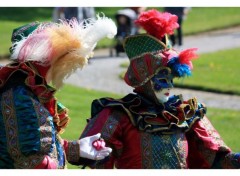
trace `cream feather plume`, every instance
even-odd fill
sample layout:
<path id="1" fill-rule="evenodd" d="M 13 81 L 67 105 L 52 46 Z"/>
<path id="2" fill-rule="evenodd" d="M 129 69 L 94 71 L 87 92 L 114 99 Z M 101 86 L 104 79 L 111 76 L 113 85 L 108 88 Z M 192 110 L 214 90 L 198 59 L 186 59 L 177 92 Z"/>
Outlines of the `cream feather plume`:
<path id="1" fill-rule="evenodd" d="M 16 59 L 20 62 L 32 61 L 36 61 L 44 65 L 51 65 L 49 72 L 48 70 L 47 79 L 52 82 L 56 87 L 60 87 L 64 79 L 71 75 L 76 69 L 81 68 L 86 65 L 89 58 L 93 56 L 93 51 L 96 45 L 99 40 L 105 37 L 113 38 L 117 32 L 117 28 L 114 22 L 110 19 L 104 16 L 97 15 L 97 19 L 89 19 L 81 23 L 80 23 L 74 18 L 68 21 L 60 21 L 60 23 L 48 23 L 42 24 L 31 34 L 27 37 L 18 42 L 13 43 L 13 52 L 11 56 L 12 59 Z"/>
<path id="2" fill-rule="evenodd" d="M 37 28 L 32 34 L 20 41 L 13 44 L 15 46 L 12 55 L 11 59 L 17 59 L 21 61 L 27 61 L 31 60 L 43 62 L 52 60 L 54 56 L 55 57 L 59 55 L 56 51 L 60 52 L 64 55 L 67 47 L 67 52 L 74 52 L 81 55 L 81 57 L 88 58 L 99 40 L 105 37 L 113 38 L 116 34 L 117 30 L 116 26 L 112 20 L 104 16 L 97 15 L 97 19 L 89 19 L 84 22 L 80 23 L 74 18 L 68 21 L 61 21 L 60 24 L 56 23 L 44 23 Z"/>

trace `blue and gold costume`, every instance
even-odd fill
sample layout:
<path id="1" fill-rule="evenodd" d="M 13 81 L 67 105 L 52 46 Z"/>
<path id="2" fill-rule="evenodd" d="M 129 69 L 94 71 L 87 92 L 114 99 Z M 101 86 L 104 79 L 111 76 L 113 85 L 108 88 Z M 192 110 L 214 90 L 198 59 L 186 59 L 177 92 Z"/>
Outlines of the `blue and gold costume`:
<path id="1" fill-rule="evenodd" d="M 89 57 L 93 56 L 93 51 L 97 42 L 105 36 L 114 37 L 117 30 L 113 21 L 103 15 L 103 17 L 97 16 L 97 19 L 88 19 L 87 23 L 79 23 L 75 18 L 68 21 L 42 23 L 34 22 L 20 27 L 13 30 L 12 39 L 12 45 L 10 49 L 12 62 L 0 68 L 0 136 L 0 168 L 24 168 L 51 169 L 66 168 L 67 161 L 73 164 L 78 165 L 85 162 L 83 158 L 93 160 L 103 159 L 111 152 L 111 148 L 103 147 L 98 151 L 91 144 L 100 137 L 100 133 L 81 141 L 81 149 L 80 146 L 80 140 L 73 141 L 69 141 L 61 139 L 60 135 L 64 130 L 69 122 L 68 111 L 54 96 L 55 92 L 63 85 L 63 81 L 77 69 L 82 68 L 87 64 Z M 54 88 L 49 85 L 53 84 Z"/>
<path id="2" fill-rule="evenodd" d="M 37 69 L 41 68 L 37 64 L 29 63 L 16 63 L 5 66 L 0 70 L 1 76 L 1 91 L 0 95 L 1 101 L 0 107 L 1 111 L 0 118 L 0 135 L 1 152 L 0 159 L 0 168 L 39 168 L 43 167 L 64 168 L 67 160 L 75 162 L 79 160 L 79 157 L 76 159 L 77 154 L 79 155 L 79 144 L 73 141 L 68 143 L 60 138 L 59 134 L 66 126 L 69 119 L 67 114 L 67 110 L 61 103 L 57 102 L 54 96 L 55 89 L 47 85 L 43 77 L 37 73 Z M 69 146 L 71 146 L 71 149 L 75 156 L 67 155 Z M 69 145 L 65 149 L 63 144 L 64 142 Z M 48 160 L 49 164 L 44 163 Z"/>

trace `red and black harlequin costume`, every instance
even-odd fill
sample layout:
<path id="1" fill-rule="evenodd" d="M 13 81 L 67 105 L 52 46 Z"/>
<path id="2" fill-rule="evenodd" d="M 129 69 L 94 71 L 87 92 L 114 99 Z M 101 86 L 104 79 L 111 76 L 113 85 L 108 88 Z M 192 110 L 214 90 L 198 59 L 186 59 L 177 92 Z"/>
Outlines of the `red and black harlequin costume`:
<path id="1" fill-rule="evenodd" d="M 155 10 L 151 10 L 142 13 L 136 23 L 143 27 L 148 33 L 127 37 L 123 46 L 130 60 L 130 65 L 125 75 L 124 79 L 127 84 L 135 88 L 134 90 L 135 94 L 129 94 L 121 99 L 103 98 L 93 101 L 92 106 L 92 113 L 87 125 L 80 138 L 100 132 L 106 142 L 113 150 L 109 159 L 104 162 L 97 162 L 89 167 L 96 168 L 140 169 L 147 169 L 174 168 L 178 169 L 183 168 L 240 168 L 240 153 L 232 153 L 230 148 L 225 145 L 219 134 L 211 124 L 206 115 L 206 108 L 204 104 L 198 103 L 196 97 L 188 100 L 183 100 L 182 95 L 174 95 L 170 97 L 168 101 L 164 103 L 160 103 L 155 94 L 155 89 L 167 87 L 172 87 L 172 78 L 186 76 L 191 74 L 192 64 L 191 60 L 196 58 L 195 49 L 188 49 L 179 53 L 171 47 L 167 39 L 166 34 L 171 34 L 178 25 L 176 16 L 168 13 L 161 13 Z"/>
<path id="2" fill-rule="evenodd" d="M 102 159 L 111 151 L 107 148 L 103 148 L 98 151 L 91 146 L 92 142 L 101 136 L 97 134 L 92 138 L 85 138 L 85 140 L 79 140 L 71 141 L 63 140 L 60 135 L 69 122 L 68 111 L 57 99 L 54 95 L 56 91 L 63 84 L 63 80 L 73 73 L 76 69 L 81 68 L 87 64 L 88 58 L 92 56 L 94 47 L 99 40 L 107 35 L 112 36 L 116 34 L 116 27 L 112 20 L 104 16 L 103 17 L 97 16 L 97 20 L 88 19 L 87 23 L 79 23 L 74 19 L 57 23 L 32 23 L 13 30 L 11 52 L 12 62 L 0 68 L 0 98 L 1 102 L 0 107 L 0 168 L 5 169 L 21 168 L 24 169 L 55 169 L 66 168 L 67 161 L 75 165 L 84 164 L 84 158 L 95 160 Z M 54 88 L 49 85 L 51 83 L 56 87 Z"/>

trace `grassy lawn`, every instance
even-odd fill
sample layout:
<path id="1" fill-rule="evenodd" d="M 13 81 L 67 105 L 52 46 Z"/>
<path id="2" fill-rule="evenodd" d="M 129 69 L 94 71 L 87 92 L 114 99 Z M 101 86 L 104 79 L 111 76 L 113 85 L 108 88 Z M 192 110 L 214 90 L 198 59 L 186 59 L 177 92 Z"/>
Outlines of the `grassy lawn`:
<path id="1" fill-rule="evenodd" d="M 189 13 L 186 20 L 183 23 L 183 31 L 185 35 L 195 34 L 198 33 L 208 31 L 212 31 L 212 30 L 224 28 L 239 25 L 240 12 L 240 8 L 238 7 L 210 7 L 205 8 L 199 7 L 194 7 L 196 8 L 192 8 L 192 9 Z"/>
<path id="2" fill-rule="evenodd" d="M 182 87 L 187 87 L 210 91 L 214 91 L 226 93 L 232 93 L 240 95 L 240 81 L 239 77 L 240 72 L 239 68 L 240 62 L 239 57 L 240 51 L 239 53 L 240 47 L 235 49 L 225 50 L 217 52 L 205 54 L 200 55 L 199 59 L 193 61 L 194 66 L 193 75 L 189 78 L 180 79 L 175 81 L 176 85 Z"/>
<path id="3" fill-rule="evenodd" d="M 61 102 L 71 111 L 69 111 L 71 119 L 71 121 L 67 130 L 66 128 L 66 133 L 63 134 L 64 137 L 68 139 L 73 140 L 79 137 L 82 130 L 86 123 L 86 118 L 90 117 L 90 113 L 91 103 L 93 99 L 95 99 L 108 96 L 118 98 L 122 97 L 120 95 L 112 94 L 106 92 L 96 91 L 88 89 L 79 88 L 71 85 L 66 85 L 58 92 L 57 92 L 56 96 L 60 102 Z"/>
<path id="4" fill-rule="evenodd" d="M 56 95 L 59 101 L 63 103 L 67 107 L 71 110 L 69 111 L 71 119 L 70 123 L 66 130 L 63 134 L 62 137 L 66 139 L 71 140 L 78 139 L 80 135 L 86 124 L 86 120 L 90 115 L 90 109 L 92 100 L 97 98 L 104 97 L 110 97 L 119 98 L 123 95 L 110 94 L 110 93 L 91 90 L 80 88 L 73 86 L 69 85 L 65 85 Z M 224 140 L 227 145 L 232 148 L 233 151 L 240 151 L 240 142 L 237 135 L 240 131 L 239 120 L 239 115 L 240 111 L 232 110 L 217 109 L 213 108 L 208 108 L 207 114 L 209 118 L 214 126 L 218 131 Z M 72 169 L 76 169 L 78 167 L 68 164 L 68 168 Z"/>
<path id="5" fill-rule="evenodd" d="M 240 14 L 240 8 L 238 7 L 193 7 L 189 14 L 187 18 L 183 23 L 183 29 L 184 35 L 188 35 L 211 30 L 230 27 L 231 26 L 240 25 L 240 20 L 239 22 Z M 30 22 L 35 21 L 50 21 L 52 17 L 52 9 L 54 8 L 48 7 L 0 7 L 0 21 L 1 25 L 0 30 L 0 39 L 1 37 L 0 46 L 0 56 L 7 55 L 9 54 L 10 40 L 11 34 L 13 29 Z M 96 10 L 97 13 L 102 12 L 107 16 L 115 20 L 114 16 L 121 7 L 97 7 Z M 112 41 L 108 39 L 104 39 L 98 43 L 98 48 L 107 47 L 112 46 Z M 158 9 L 162 12 L 162 8 L 153 7 Z"/>

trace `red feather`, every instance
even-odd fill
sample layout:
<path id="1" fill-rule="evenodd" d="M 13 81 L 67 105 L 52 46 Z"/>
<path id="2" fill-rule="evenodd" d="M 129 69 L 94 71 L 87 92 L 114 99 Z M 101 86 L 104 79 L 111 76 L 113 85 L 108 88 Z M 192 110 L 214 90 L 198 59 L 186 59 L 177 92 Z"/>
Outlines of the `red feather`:
<path id="1" fill-rule="evenodd" d="M 187 49 L 181 52 L 180 51 L 179 58 L 179 63 L 182 64 L 187 64 L 190 68 L 191 70 L 193 67 L 191 60 L 193 59 L 197 59 L 198 57 L 198 55 L 194 52 L 198 49 L 196 48 L 189 48 L 191 49 Z"/>
<path id="2" fill-rule="evenodd" d="M 147 11 L 140 14 L 139 18 L 135 21 L 135 24 L 140 26 L 147 31 L 147 33 L 161 40 L 164 36 L 166 34 L 173 34 L 175 29 L 179 27 L 179 24 L 177 23 L 178 17 L 169 13 L 166 12 L 162 13 L 154 9 Z"/>

